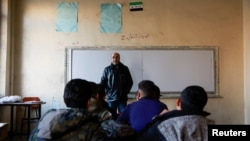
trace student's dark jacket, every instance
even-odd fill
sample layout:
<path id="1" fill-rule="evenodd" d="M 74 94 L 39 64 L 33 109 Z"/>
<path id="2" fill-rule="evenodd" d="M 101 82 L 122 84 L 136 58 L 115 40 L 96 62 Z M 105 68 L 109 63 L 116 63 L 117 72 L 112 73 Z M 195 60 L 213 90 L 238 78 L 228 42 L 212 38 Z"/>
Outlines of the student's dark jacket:
<path id="1" fill-rule="evenodd" d="M 127 101 L 128 97 L 129 96 L 127 96 L 131 89 L 133 84 L 133 81 L 130 73 L 129 68 L 120 62 L 119 64 L 115 65 L 111 63 L 111 65 L 107 66 L 104 70 L 103 74 L 101 78 L 101 83 L 104 87 L 107 95 L 106 94 L 107 101 L 117 101 L 115 100 L 123 101 Z"/>
<path id="2" fill-rule="evenodd" d="M 207 131 L 207 120 L 206 116 L 207 116 L 211 113 L 203 112 L 189 112 L 181 110 L 173 110 L 155 118 L 151 123 L 149 123 L 136 140 L 137 141 L 206 141 L 208 140 Z"/>

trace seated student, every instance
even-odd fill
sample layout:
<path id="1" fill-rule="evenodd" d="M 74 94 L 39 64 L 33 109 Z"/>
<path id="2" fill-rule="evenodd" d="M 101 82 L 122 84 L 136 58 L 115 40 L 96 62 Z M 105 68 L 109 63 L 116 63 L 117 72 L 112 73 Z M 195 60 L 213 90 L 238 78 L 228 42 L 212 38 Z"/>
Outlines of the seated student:
<path id="1" fill-rule="evenodd" d="M 99 122 L 94 120 L 91 113 L 87 111 L 90 101 L 92 91 L 90 83 L 88 81 L 80 79 L 71 79 L 66 85 L 64 90 L 64 94 L 63 98 L 65 103 L 68 108 L 62 109 L 52 109 L 45 113 L 43 117 L 40 120 L 36 128 L 32 132 L 29 137 L 29 141 L 46 141 L 50 140 L 71 141 L 77 141 L 81 140 L 88 141 L 103 141 L 108 140 L 106 135 L 100 126 Z"/>
<path id="2" fill-rule="evenodd" d="M 156 85 L 155 84 L 156 90 L 156 98 L 159 99 L 161 99 L 159 98 L 163 95 L 160 94 L 160 88 Z"/>
<path id="3" fill-rule="evenodd" d="M 118 113 L 112 108 L 108 105 L 107 101 L 105 101 L 106 95 L 105 89 L 103 85 L 101 84 L 97 84 L 98 86 L 98 94 L 99 98 L 98 98 L 102 104 L 102 106 L 108 110 L 112 115 L 112 119 L 116 120 L 118 117 Z"/>
<path id="4" fill-rule="evenodd" d="M 159 114 L 165 109 L 167 109 L 167 105 L 159 101 L 159 90 L 157 93 L 157 88 L 153 81 L 147 80 L 143 80 L 138 84 L 137 101 L 129 104 L 127 106 L 120 116 L 118 116 L 117 122 L 120 123 L 125 123 L 129 125 L 138 133 L 145 127 L 145 125 L 151 121 L 153 117 Z"/>
<path id="5" fill-rule="evenodd" d="M 193 141 L 208 141 L 207 132 L 207 121 L 206 116 L 210 115 L 210 113 L 205 112 L 203 109 L 207 102 L 207 94 L 203 88 L 199 86 L 187 86 L 182 92 L 180 97 L 177 101 L 177 110 L 174 110 L 163 113 L 159 116 L 154 119 L 151 123 L 147 125 L 138 138 L 137 141 Z"/>
<path id="6" fill-rule="evenodd" d="M 103 94 L 103 90 L 101 89 L 101 85 L 97 84 L 94 82 L 90 82 L 92 89 L 92 93 L 91 100 L 90 104 L 88 108 L 88 111 L 92 113 L 92 114 L 97 120 L 101 122 L 110 119 L 116 119 L 118 114 L 111 110 L 108 105 L 105 105 L 105 102 L 103 97 L 105 97 L 105 90 Z"/>

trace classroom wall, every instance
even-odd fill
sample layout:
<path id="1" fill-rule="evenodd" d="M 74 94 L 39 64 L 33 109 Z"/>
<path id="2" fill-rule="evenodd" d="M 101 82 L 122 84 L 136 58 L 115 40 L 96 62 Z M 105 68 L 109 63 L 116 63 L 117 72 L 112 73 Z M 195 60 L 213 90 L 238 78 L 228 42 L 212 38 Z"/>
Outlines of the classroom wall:
<path id="1" fill-rule="evenodd" d="M 249 123 L 250 119 L 246 114 L 250 105 L 245 104 L 247 96 L 249 102 L 249 86 L 245 85 L 250 81 L 243 79 L 250 74 L 244 72 L 245 65 L 249 67 L 248 62 L 249 58 L 243 48 L 249 46 L 249 43 L 243 41 L 245 33 L 243 35 L 243 0 L 173 0 L 143 0 L 144 11 L 129 12 L 129 1 L 123 0 L 107 0 L 103 1 L 95 0 L 63 0 L 70 2 L 79 2 L 78 17 L 78 31 L 70 33 L 55 32 L 56 10 L 56 4 L 62 0 L 12 0 L 13 19 L 12 48 L 14 52 L 11 56 L 13 60 L 13 73 L 11 82 L 13 92 L 9 93 L 13 95 L 28 96 L 39 96 L 42 100 L 48 103 L 42 107 L 43 113 L 51 107 L 51 102 L 53 97 L 58 100 L 60 107 L 65 107 L 62 98 L 64 85 L 65 71 L 65 48 L 70 47 L 93 46 L 91 47 L 104 46 L 119 46 L 123 47 L 130 46 L 218 46 L 219 54 L 218 58 L 219 70 L 219 92 L 220 98 L 209 98 L 208 103 L 205 109 L 212 114 L 209 117 L 219 124 L 240 124 Z M 99 32 L 100 6 L 101 2 L 122 3 L 122 32 L 117 34 L 112 33 L 104 34 Z M 122 40 L 122 36 L 128 36 L 132 34 L 140 35 L 145 33 L 149 35 L 146 39 L 139 39 Z M 175 108 L 176 97 L 171 99 L 161 99 L 171 109 Z M 135 101 L 132 98 L 129 102 Z M 245 8 L 249 9 L 249 6 Z"/>
<path id="2" fill-rule="evenodd" d="M 244 0 L 243 3 L 243 16 L 244 18 L 243 22 L 244 40 L 244 75 L 244 92 L 245 114 L 245 123 L 250 123 L 250 103 L 250 73 L 249 75 L 250 69 L 250 39 L 249 41 L 250 35 L 250 19 L 249 15 L 250 11 L 250 0 Z"/>
<path id="3" fill-rule="evenodd" d="M 10 47 L 9 47 L 11 40 L 10 42 L 9 37 L 10 36 L 8 33 L 10 28 L 8 24 L 9 19 L 10 20 L 9 16 L 10 18 L 9 7 L 8 9 L 9 1 L 7 0 L 0 0 L 0 9 L 1 13 L 0 26 L 0 97 L 2 97 L 9 94 L 7 90 L 8 88 L 7 84 L 9 80 L 9 78 L 11 71 L 7 69 L 11 66 L 7 64 L 11 64 L 8 62 L 11 55 L 9 54 L 10 50 Z M 0 107 L 0 122 L 9 122 L 10 116 L 9 118 L 10 112 L 10 108 Z"/>
<path id="4" fill-rule="evenodd" d="M 0 8 L 1 14 L 2 16 L 0 24 L 0 56 L 0 98 L 2 95 L 3 97 L 5 93 L 6 73 L 6 67 L 7 53 L 6 55 L 7 49 L 7 26 L 8 28 L 7 24 L 8 18 L 7 19 L 8 11 L 8 2 L 5 0 L 6 1 L 1 1 Z"/>

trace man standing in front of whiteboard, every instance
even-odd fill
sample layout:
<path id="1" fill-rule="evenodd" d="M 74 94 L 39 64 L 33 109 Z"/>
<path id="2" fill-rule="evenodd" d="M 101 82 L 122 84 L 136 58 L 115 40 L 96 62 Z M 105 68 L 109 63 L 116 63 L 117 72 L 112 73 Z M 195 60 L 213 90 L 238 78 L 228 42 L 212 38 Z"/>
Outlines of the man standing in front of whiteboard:
<path id="1" fill-rule="evenodd" d="M 101 78 L 101 83 L 104 87 L 106 92 L 106 99 L 109 106 L 119 113 L 122 113 L 126 106 L 127 106 L 128 94 L 132 88 L 133 82 L 129 69 L 127 66 L 120 62 L 120 54 L 116 52 L 112 53 L 112 60 L 111 64 L 104 69 L 103 74 Z"/>

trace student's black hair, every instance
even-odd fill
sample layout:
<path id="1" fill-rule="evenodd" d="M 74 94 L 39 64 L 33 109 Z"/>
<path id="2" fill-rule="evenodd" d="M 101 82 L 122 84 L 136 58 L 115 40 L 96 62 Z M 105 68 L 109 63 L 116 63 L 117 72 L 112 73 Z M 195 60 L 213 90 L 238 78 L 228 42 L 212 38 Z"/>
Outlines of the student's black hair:
<path id="1" fill-rule="evenodd" d="M 90 83 L 88 81 L 81 79 L 71 79 L 66 85 L 64 91 L 64 101 L 67 107 L 76 108 L 87 108 L 88 101 L 91 97 L 92 91 Z"/>
<path id="2" fill-rule="evenodd" d="M 99 97 L 101 99 L 105 99 L 106 94 L 104 86 L 101 84 L 97 84 Z"/>
<path id="3" fill-rule="evenodd" d="M 156 99 L 159 99 L 161 95 L 160 92 L 161 94 L 160 89 L 157 85 L 155 85 L 155 89 L 156 93 L 155 91 L 156 97 Z"/>
<path id="4" fill-rule="evenodd" d="M 143 92 L 145 96 L 146 97 L 150 98 L 154 98 L 158 97 L 156 95 L 156 87 L 153 81 L 149 80 L 143 80 L 138 84 L 138 88 L 142 91 L 143 91 Z"/>
<path id="5" fill-rule="evenodd" d="M 206 104 L 208 99 L 206 91 L 200 86 L 192 85 L 194 86 L 189 86 L 187 87 L 182 91 L 180 99 L 181 99 L 181 109 L 184 110 L 199 112 L 203 111 L 203 109 Z"/>
<path id="6" fill-rule="evenodd" d="M 91 97 L 93 98 L 97 98 L 96 97 L 98 93 L 98 86 L 95 82 L 89 81 L 90 85 L 91 85 L 92 93 Z"/>

